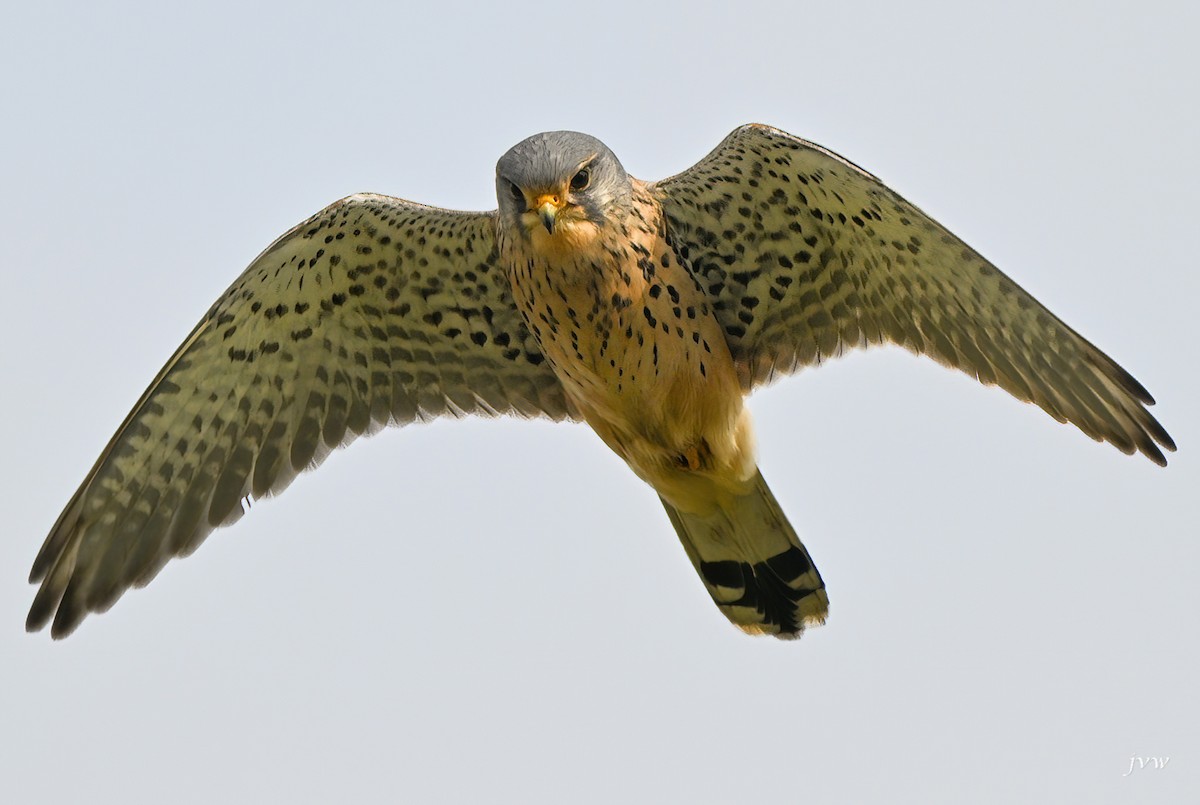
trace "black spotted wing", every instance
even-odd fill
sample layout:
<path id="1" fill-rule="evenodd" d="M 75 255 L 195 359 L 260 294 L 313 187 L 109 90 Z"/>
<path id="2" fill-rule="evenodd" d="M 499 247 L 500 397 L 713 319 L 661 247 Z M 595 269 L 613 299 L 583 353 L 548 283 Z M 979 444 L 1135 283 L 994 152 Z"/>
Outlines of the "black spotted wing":
<path id="1" fill-rule="evenodd" d="M 58 519 L 35 561 L 30 580 L 41 584 L 26 625 L 36 631 L 53 618 L 54 637 L 67 635 L 89 612 L 107 610 L 128 587 L 147 583 L 169 558 L 193 551 L 212 529 L 240 518 L 244 501 L 281 492 L 298 472 L 315 466 L 332 449 L 374 429 L 445 415 L 510 413 L 559 419 L 569 415 L 561 387 L 517 313 L 504 272 L 497 267 L 494 214 L 451 212 L 378 195 L 357 195 L 339 201 L 284 235 L 257 258 L 212 307 L 145 392 Z"/>

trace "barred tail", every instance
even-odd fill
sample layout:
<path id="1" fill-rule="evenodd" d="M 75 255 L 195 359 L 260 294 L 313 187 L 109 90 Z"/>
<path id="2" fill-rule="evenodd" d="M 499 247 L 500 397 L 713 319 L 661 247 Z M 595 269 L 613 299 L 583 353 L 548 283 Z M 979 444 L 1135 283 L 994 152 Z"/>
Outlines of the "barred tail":
<path id="1" fill-rule="evenodd" d="M 806 626 L 824 623 L 828 613 L 828 600 L 821 577 L 759 471 L 752 491 L 711 515 L 701 516 L 679 511 L 664 500 L 663 504 L 693 564 L 718 607 L 737 626 L 750 634 L 768 634 L 787 639 L 799 637 Z"/>

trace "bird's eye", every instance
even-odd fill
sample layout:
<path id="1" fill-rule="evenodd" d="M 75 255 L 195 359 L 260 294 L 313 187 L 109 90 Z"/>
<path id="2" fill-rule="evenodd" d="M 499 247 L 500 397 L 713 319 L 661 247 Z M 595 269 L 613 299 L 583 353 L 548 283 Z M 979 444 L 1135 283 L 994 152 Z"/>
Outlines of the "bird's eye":
<path id="1" fill-rule="evenodd" d="M 514 182 L 509 182 L 509 189 L 512 196 L 516 202 L 523 204 L 525 203 L 525 197 L 523 191 Z"/>
<path id="2" fill-rule="evenodd" d="M 570 184 L 570 189 L 574 192 L 578 192 L 586 189 L 590 182 L 590 168 L 583 168 L 576 173 L 572 178 Z"/>

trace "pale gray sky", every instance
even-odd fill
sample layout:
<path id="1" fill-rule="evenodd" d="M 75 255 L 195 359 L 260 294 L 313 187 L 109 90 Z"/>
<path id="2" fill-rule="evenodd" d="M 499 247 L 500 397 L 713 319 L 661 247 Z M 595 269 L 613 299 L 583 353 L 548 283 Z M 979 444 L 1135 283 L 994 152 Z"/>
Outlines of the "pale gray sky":
<path id="1" fill-rule="evenodd" d="M 647 3 L 535 3 L 482 12 L 469 3 L 210 3 L 186 13 L 164 4 L 13 4 L 0 31 L 3 314 L 2 474 L 9 520 L 0 544 L 0 802 L 502 802 L 1179 802 L 1200 789 L 1197 464 L 1196 215 L 1200 208 L 1198 11 L 1184 2 L 1049 11 L 1043 5 L 741 3 L 736 10 Z M 763 470 L 826 578 L 832 619 L 793 644 L 742 636 L 711 605 L 654 496 L 584 427 L 476 419 L 395 430 L 356 444 L 272 499 L 60 644 L 21 629 L 33 593 L 24 576 L 48 528 L 142 389 L 212 301 L 272 238 L 336 198 L 365 189 L 460 209 L 492 208 L 494 160 L 528 133 L 574 127 L 606 140 L 634 176 L 657 179 L 694 163 L 738 123 L 764 121 L 828 146 L 875 173 L 957 233 L 1130 370 L 1160 400 L 1156 413 L 1182 448 L 1166 471 L 1102 445 L 997 391 L 892 348 L 856 355 L 786 380 L 754 397 Z M 1166 769 L 1128 771 L 1133 756 L 1171 758 Z"/>

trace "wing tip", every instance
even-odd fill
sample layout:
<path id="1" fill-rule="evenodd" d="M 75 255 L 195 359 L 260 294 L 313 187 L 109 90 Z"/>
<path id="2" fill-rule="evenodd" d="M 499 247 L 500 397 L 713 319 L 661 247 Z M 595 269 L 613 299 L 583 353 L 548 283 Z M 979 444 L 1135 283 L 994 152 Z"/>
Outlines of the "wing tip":
<path id="1" fill-rule="evenodd" d="M 89 613 L 88 608 L 71 599 L 68 589 L 51 583 L 52 579 L 48 579 L 39 590 L 26 618 L 25 627 L 27 633 L 41 632 L 49 624 L 51 639 L 60 640 L 72 633 Z"/>
<path id="2" fill-rule="evenodd" d="M 59 595 L 53 594 L 45 584 L 36 595 L 28 613 L 25 624 L 26 633 L 34 633 L 43 630 L 55 616 L 61 599 Z"/>
<path id="3" fill-rule="evenodd" d="M 1160 441 L 1158 446 L 1150 441 L 1143 445 L 1139 446 L 1139 451 L 1159 467 L 1167 467 L 1169 462 L 1163 451 L 1170 453 L 1176 452 L 1176 447 L 1173 441 L 1172 442 L 1168 436 L 1165 442 Z"/>

